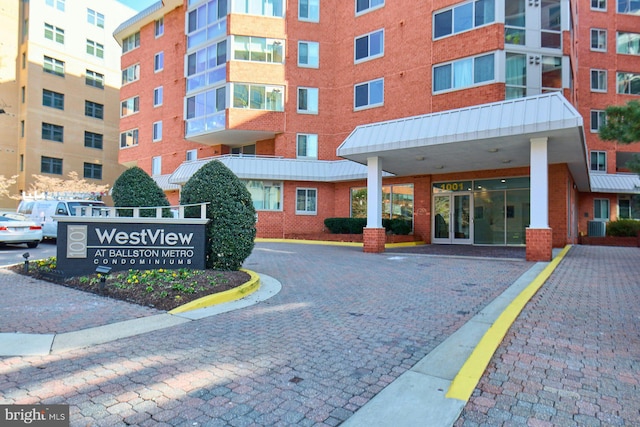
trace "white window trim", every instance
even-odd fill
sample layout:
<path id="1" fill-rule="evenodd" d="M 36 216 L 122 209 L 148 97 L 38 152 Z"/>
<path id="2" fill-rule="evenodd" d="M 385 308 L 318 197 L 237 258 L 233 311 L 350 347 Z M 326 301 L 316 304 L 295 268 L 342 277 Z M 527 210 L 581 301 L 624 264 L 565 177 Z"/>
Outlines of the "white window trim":
<path id="1" fill-rule="evenodd" d="M 308 133 L 300 133 L 296 134 L 296 158 L 301 159 L 318 159 L 318 148 L 319 150 L 318 143 L 318 134 Z M 306 136 L 307 138 L 307 146 L 308 144 L 308 140 L 310 136 L 315 137 L 316 147 L 316 155 L 314 156 L 307 156 L 309 155 L 302 156 L 298 155 L 298 149 L 299 137 L 302 136 Z"/>
<path id="2" fill-rule="evenodd" d="M 591 28 L 590 31 L 590 50 L 594 52 L 607 52 L 608 46 L 608 32 L 606 29 L 598 28 Z M 592 35 L 594 31 L 603 32 L 604 32 L 605 36 L 605 44 L 604 48 L 594 48 L 592 45 Z"/>
<path id="3" fill-rule="evenodd" d="M 198 155 L 198 150 L 196 149 L 190 149 L 192 150 L 187 150 L 185 156 L 185 161 L 194 161 L 198 159 L 197 153 Z M 192 156 L 191 160 L 190 157 L 190 153 Z"/>
<path id="4" fill-rule="evenodd" d="M 591 92 L 606 93 L 608 89 L 608 70 L 604 69 L 591 69 L 590 72 L 590 88 Z M 604 89 L 597 88 L 593 88 L 591 85 L 592 82 L 591 75 L 594 71 L 599 73 L 604 72 L 605 78 L 604 82 L 605 86 Z"/>
<path id="5" fill-rule="evenodd" d="M 319 42 L 302 40 L 304 41 L 298 41 L 298 54 L 297 63 L 298 67 L 305 68 L 309 68 L 318 69 L 320 65 L 320 44 Z M 305 64 L 300 62 L 300 48 L 301 44 L 314 45 L 318 46 L 318 52 L 317 57 L 318 63 L 317 65 L 313 64 Z"/>
<path id="6" fill-rule="evenodd" d="M 318 115 L 319 113 L 319 88 L 311 87 L 307 87 L 301 86 L 297 88 L 297 92 L 296 105 L 297 113 L 301 114 L 305 114 Z M 299 101 L 300 91 L 301 89 L 310 90 L 316 90 L 318 94 L 318 103 L 316 111 L 310 110 L 303 110 L 299 109 Z"/>
<path id="7" fill-rule="evenodd" d="M 605 7 L 603 8 L 594 8 L 591 3 L 590 5 L 590 9 L 593 11 L 595 11 L 606 12 L 607 10 L 608 4 L 605 0 Z"/>
<path id="8" fill-rule="evenodd" d="M 152 128 L 152 141 L 154 142 L 158 142 L 162 140 L 163 126 L 163 122 L 161 121 L 157 121 L 153 123 Z M 159 135 L 156 135 L 156 130 L 159 130 Z"/>
<path id="9" fill-rule="evenodd" d="M 598 113 L 598 118 L 601 113 L 604 114 L 605 112 L 605 110 L 604 110 L 592 109 L 594 110 L 590 110 L 589 119 L 590 119 L 589 128 L 591 133 L 598 133 L 599 131 L 599 125 L 595 130 L 593 126 L 592 113 Z M 606 116 L 605 119 L 606 121 Z"/>
<path id="10" fill-rule="evenodd" d="M 153 103 L 154 108 L 157 107 L 162 106 L 163 104 L 164 95 L 163 86 L 159 86 L 155 88 L 154 89 L 153 95 L 153 99 L 154 105 Z M 161 93 L 160 99 L 161 98 L 159 103 L 156 103 L 156 93 L 159 92 Z"/>
<path id="11" fill-rule="evenodd" d="M 385 83 L 384 78 L 373 79 L 368 81 L 356 83 L 353 87 L 353 107 L 354 111 L 359 111 L 384 106 L 384 102 L 385 98 L 384 94 L 385 88 Z M 367 85 L 368 87 L 368 94 L 370 99 L 370 93 L 369 88 L 371 83 L 382 81 L 382 101 L 378 103 L 373 104 L 369 103 L 363 106 L 356 106 L 356 88 L 360 86 Z"/>
<path id="12" fill-rule="evenodd" d="M 595 198 L 593 201 L 594 220 L 600 220 L 609 221 L 610 219 L 611 204 L 609 199 L 607 198 Z M 601 217 L 596 217 L 596 212 L 595 205 L 597 201 L 602 202 L 606 201 L 608 209 L 607 214 L 607 216 L 603 218 Z"/>
<path id="13" fill-rule="evenodd" d="M 295 202 L 296 204 L 296 215 L 317 215 L 318 197 L 318 192 L 317 188 L 297 187 L 296 190 L 296 194 L 295 192 L 296 198 Z M 308 210 L 298 210 L 298 205 L 297 203 L 298 191 L 303 190 L 305 191 L 305 198 L 306 196 L 308 191 L 311 190 L 315 192 L 315 210 L 312 211 Z M 305 200 L 305 207 L 307 205 Z"/>
<path id="14" fill-rule="evenodd" d="M 355 16 L 360 16 L 384 7 L 385 5 L 386 0 L 385 0 L 379 5 L 377 5 L 373 7 L 369 7 L 366 9 L 362 11 L 358 12 L 357 9 L 357 0 L 355 0 L 354 5 Z"/>
<path id="15" fill-rule="evenodd" d="M 164 27 L 165 25 L 164 20 L 164 16 L 163 16 L 155 20 L 154 21 L 154 34 L 156 39 L 163 36 L 164 34 Z M 157 31 L 157 26 L 159 21 L 162 21 L 161 30 L 161 31 L 159 34 Z"/>
<path id="16" fill-rule="evenodd" d="M 164 51 L 159 51 L 161 52 L 157 52 L 154 56 L 154 73 L 157 73 L 163 71 L 164 67 Z M 162 57 L 162 64 L 161 68 L 156 68 L 157 58 L 160 58 L 158 57 Z"/>
<path id="17" fill-rule="evenodd" d="M 140 71 L 141 67 L 140 63 L 135 63 L 123 69 L 121 73 L 128 70 L 133 68 L 134 70 L 134 77 L 135 75 L 135 67 L 139 68 L 138 69 L 137 78 L 133 79 L 135 80 L 128 81 L 125 83 L 121 83 L 123 87 L 124 86 L 133 83 L 140 80 Z"/>
<path id="18" fill-rule="evenodd" d="M 590 172 L 597 173 L 606 173 L 607 171 L 607 152 L 602 150 L 592 150 L 591 152 L 590 150 L 589 164 L 589 168 Z M 604 170 L 600 170 L 594 169 L 591 168 L 591 156 L 594 154 L 598 155 L 603 154 L 604 156 Z"/>
<path id="19" fill-rule="evenodd" d="M 300 2 L 298 2 L 298 20 L 304 22 L 318 23 L 320 20 L 320 0 L 318 0 L 318 18 L 316 19 L 301 17 L 300 12 Z"/>
<path id="20" fill-rule="evenodd" d="M 455 60 L 436 64 L 433 64 L 432 69 L 432 94 L 441 94 L 473 88 L 495 83 L 499 81 L 505 82 L 506 78 L 506 72 L 504 69 L 506 61 L 506 51 L 501 56 L 495 51 L 492 51 L 468 57 L 459 58 Z M 474 62 L 476 58 L 491 55 L 492 53 L 494 57 L 494 75 L 492 80 L 483 81 L 479 83 L 472 83 L 471 85 L 462 87 L 453 87 L 436 91 L 434 88 L 433 79 L 436 68 L 447 65 L 452 65 L 459 61 L 470 59 Z M 499 78 L 498 76 L 500 72 L 504 73 Z M 520 54 L 520 52 L 515 52 L 509 51 L 509 53 L 516 53 Z M 473 66 L 475 67 L 475 62 Z"/>
<path id="21" fill-rule="evenodd" d="M 354 45 L 354 54 L 353 56 L 355 64 L 361 63 L 379 58 L 384 57 L 385 49 L 385 32 L 384 28 L 375 30 L 365 34 L 360 35 L 354 38 L 353 47 Z M 377 33 L 382 31 L 382 49 L 381 53 L 373 55 L 369 55 L 361 59 L 356 59 L 356 42 L 357 40 L 366 36 L 371 36 L 369 35 Z"/>
<path id="22" fill-rule="evenodd" d="M 137 128 L 133 128 L 120 133 L 119 136 L 118 142 L 119 146 L 119 149 L 125 149 L 135 147 L 139 145 L 139 129 Z M 122 135 L 130 132 L 133 134 L 137 134 L 136 142 L 135 144 L 122 146 Z"/>
<path id="23" fill-rule="evenodd" d="M 120 118 L 127 117 L 140 113 L 140 102 L 139 95 L 138 95 L 125 99 L 121 101 L 120 110 Z M 132 101 L 135 107 L 135 99 L 138 98 L 138 110 L 132 111 L 131 113 L 127 114 L 123 114 L 123 104 L 131 100 L 133 100 Z"/>
<path id="24" fill-rule="evenodd" d="M 156 156 L 152 157 L 152 176 L 157 176 L 162 174 L 162 156 Z"/>

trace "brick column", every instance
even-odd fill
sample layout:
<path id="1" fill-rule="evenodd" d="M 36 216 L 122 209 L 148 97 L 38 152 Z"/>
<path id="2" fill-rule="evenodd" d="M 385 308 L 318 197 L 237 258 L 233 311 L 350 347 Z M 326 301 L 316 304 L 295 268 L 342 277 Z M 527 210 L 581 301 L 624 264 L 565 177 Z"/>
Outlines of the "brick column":
<path id="1" fill-rule="evenodd" d="M 386 238 L 386 230 L 383 228 L 369 228 L 365 227 L 363 230 L 363 251 L 366 253 L 380 253 L 384 252 L 385 248 Z"/>
<path id="2" fill-rule="evenodd" d="M 526 261 L 543 262 L 551 261 L 552 257 L 552 228 L 526 228 Z"/>

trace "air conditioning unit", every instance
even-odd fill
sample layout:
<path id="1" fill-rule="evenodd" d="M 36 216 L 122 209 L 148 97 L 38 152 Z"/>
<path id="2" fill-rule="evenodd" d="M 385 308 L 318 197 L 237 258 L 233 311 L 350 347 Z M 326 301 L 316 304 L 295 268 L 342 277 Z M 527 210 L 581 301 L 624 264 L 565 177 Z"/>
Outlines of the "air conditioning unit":
<path id="1" fill-rule="evenodd" d="M 604 237 L 606 234 L 606 224 L 608 224 L 604 221 L 588 221 L 588 236 L 591 237 Z"/>

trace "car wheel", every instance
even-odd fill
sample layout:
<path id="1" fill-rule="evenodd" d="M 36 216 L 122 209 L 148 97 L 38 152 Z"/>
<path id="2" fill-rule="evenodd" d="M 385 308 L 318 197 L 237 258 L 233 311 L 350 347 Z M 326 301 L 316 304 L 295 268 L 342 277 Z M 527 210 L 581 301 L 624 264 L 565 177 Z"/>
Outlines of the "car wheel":
<path id="1" fill-rule="evenodd" d="M 29 242 L 28 244 L 27 242 L 27 247 L 31 249 L 36 248 L 38 246 L 39 242 Z"/>

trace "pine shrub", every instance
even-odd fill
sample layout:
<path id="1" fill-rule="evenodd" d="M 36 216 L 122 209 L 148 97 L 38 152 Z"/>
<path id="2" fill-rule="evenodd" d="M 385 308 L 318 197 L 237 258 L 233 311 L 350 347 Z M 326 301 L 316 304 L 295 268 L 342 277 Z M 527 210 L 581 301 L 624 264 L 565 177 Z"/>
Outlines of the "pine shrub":
<path id="1" fill-rule="evenodd" d="M 244 261 L 252 252 L 256 233 L 256 212 L 252 202 L 250 194 L 243 182 L 238 179 L 236 175 L 221 162 L 215 160 L 207 163 L 192 176 L 184 186 L 181 195 L 181 205 L 209 202 L 206 210 L 207 216 L 210 220 L 206 228 L 207 237 L 206 264 L 207 268 L 232 271 L 239 269 Z M 197 216 L 200 207 L 185 208 L 185 216 Z"/>

